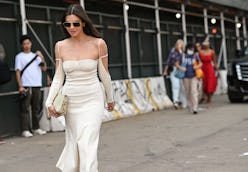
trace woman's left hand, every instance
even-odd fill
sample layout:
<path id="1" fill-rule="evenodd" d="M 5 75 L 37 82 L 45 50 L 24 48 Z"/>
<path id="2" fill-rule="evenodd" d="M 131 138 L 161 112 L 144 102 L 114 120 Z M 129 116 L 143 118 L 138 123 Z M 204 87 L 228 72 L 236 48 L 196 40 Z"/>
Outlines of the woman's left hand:
<path id="1" fill-rule="evenodd" d="M 115 103 L 113 102 L 109 102 L 111 103 L 107 103 L 107 110 L 110 112 L 114 110 Z"/>
<path id="2" fill-rule="evenodd" d="M 219 70 L 217 70 L 216 69 L 215 74 L 218 79 L 220 77 L 220 73 Z"/>
<path id="3" fill-rule="evenodd" d="M 180 65 L 179 70 L 183 71 L 181 72 L 186 72 L 186 68 L 185 67 L 181 67 Z"/>

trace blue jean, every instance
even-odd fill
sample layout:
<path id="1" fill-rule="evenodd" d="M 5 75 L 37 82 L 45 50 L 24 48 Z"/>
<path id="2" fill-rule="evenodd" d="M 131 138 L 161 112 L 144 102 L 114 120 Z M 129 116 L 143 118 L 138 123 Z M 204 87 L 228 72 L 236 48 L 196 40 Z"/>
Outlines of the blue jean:
<path id="1" fill-rule="evenodd" d="M 179 102 L 181 102 L 183 107 L 186 107 L 187 105 L 185 93 L 185 90 L 181 79 L 176 78 L 175 75 L 176 67 L 173 67 L 173 71 L 170 73 L 170 77 L 172 89 L 172 95 L 173 101 L 174 103 Z"/>

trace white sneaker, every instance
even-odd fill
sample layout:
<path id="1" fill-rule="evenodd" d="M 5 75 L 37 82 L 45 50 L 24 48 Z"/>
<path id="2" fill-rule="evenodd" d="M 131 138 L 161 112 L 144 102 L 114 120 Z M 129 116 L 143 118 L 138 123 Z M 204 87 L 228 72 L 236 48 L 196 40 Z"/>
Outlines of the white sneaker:
<path id="1" fill-rule="evenodd" d="M 22 132 L 22 136 L 28 138 L 33 136 L 33 135 L 30 131 L 26 130 Z"/>
<path id="2" fill-rule="evenodd" d="M 36 129 L 35 131 L 34 129 L 34 133 L 35 133 L 39 135 L 43 135 L 47 133 L 46 131 L 40 129 Z"/>
<path id="3" fill-rule="evenodd" d="M 177 110 L 179 108 L 179 104 L 176 102 L 173 103 L 175 109 Z"/>

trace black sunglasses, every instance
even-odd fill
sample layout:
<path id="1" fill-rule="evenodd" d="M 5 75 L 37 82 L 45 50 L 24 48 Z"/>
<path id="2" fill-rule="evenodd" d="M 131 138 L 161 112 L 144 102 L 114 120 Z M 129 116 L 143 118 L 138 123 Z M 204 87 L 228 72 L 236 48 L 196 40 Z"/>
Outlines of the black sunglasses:
<path id="1" fill-rule="evenodd" d="M 71 22 L 73 23 L 68 22 L 64 22 L 63 25 L 64 27 L 69 28 L 71 27 L 72 24 L 74 27 L 80 27 L 80 22 Z"/>

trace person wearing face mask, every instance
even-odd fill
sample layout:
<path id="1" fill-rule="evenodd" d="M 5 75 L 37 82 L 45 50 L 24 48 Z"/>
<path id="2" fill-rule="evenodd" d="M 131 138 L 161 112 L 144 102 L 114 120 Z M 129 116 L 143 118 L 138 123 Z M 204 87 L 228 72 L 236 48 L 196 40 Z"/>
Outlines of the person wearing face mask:
<path id="1" fill-rule="evenodd" d="M 186 107 L 186 103 L 185 92 L 183 87 L 181 83 L 181 79 L 176 78 L 175 75 L 176 68 L 175 66 L 175 62 L 182 56 L 184 48 L 184 42 L 182 39 L 178 39 L 175 44 L 175 45 L 171 50 L 168 56 L 164 70 L 163 75 L 165 76 L 169 75 L 170 77 L 172 88 L 172 97 L 175 110 L 179 108 L 180 101 L 182 103 L 182 107 L 184 108 Z"/>
<path id="2" fill-rule="evenodd" d="M 188 110 L 194 114 L 197 114 L 198 112 L 198 88 L 197 90 L 198 83 L 198 79 L 197 79 L 195 74 L 195 70 L 201 68 L 202 64 L 198 55 L 198 53 L 195 53 L 194 46 L 193 44 L 188 44 L 186 47 L 186 53 L 184 57 L 180 57 L 176 63 L 175 64 L 177 68 L 178 68 L 186 73 L 185 74 L 183 80 L 183 85 L 184 85 L 187 102 L 187 106 Z M 185 64 L 185 68 L 181 67 L 180 64 L 181 64 L 183 63 Z M 195 61 L 197 61 L 198 65 L 194 66 Z M 184 68 L 182 69 L 179 68 Z"/>

